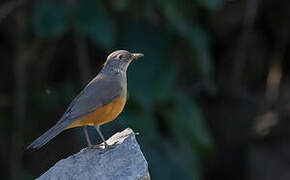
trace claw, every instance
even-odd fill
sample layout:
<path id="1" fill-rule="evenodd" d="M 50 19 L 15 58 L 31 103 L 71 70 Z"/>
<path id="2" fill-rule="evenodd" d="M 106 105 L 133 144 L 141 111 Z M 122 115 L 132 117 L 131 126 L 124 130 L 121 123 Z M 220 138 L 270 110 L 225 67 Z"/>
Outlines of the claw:
<path id="1" fill-rule="evenodd" d="M 87 147 L 90 149 L 93 149 L 106 150 L 112 149 L 116 147 L 117 146 L 117 142 L 115 142 L 115 143 L 110 145 L 105 142 L 106 143 L 103 143 L 91 146 Z"/>
<path id="2" fill-rule="evenodd" d="M 105 149 L 114 149 L 117 145 L 118 142 L 114 142 L 113 144 L 109 145 L 106 143 L 105 144 Z"/>

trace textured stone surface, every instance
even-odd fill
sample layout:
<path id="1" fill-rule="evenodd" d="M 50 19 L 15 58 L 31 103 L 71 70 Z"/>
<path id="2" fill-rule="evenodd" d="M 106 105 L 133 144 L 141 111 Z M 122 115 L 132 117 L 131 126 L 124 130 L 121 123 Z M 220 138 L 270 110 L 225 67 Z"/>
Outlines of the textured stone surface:
<path id="1" fill-rule="evenodd" d="M 79 152 L 69 157 L 58 162 L 45 173 L 40 177 L 36 179 L 41 180 L 86 180 L 131 180 L 146 180 L 150 179 L 148 171 L 148 166 L 146 161 L 136 140 L 134 132 L 128 128 L 123 131 L 118 133 L 117 133 L 107 140 L 107 144 L 113 144 L 117 141 L 117 146 L 114 148 L 106 151 L 95 149 L 83 149 Z"/>

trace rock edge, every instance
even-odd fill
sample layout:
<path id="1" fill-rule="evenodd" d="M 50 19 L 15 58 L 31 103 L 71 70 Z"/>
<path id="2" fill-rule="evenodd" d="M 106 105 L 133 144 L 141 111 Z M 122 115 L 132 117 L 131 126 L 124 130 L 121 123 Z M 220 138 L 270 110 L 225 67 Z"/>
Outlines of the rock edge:
<path id="1" fill-rule="evenodd" d="M 115 148 L 104 151 L 105 150 L 83 148 L 80 152 L 59 161 L 45 173 L 36 180 L 76 180 L 80 179 L 85 180 L 85 179 L 104 180 L 119 180 L 117 179 L 126 180 L 150 180 L 147 162 L 139 146 L 135 137 L 135 134 L 132 129 L 128 128 L 115 134 L 106 141 L 109 145 L 115 143 L 117 144 Z"/>

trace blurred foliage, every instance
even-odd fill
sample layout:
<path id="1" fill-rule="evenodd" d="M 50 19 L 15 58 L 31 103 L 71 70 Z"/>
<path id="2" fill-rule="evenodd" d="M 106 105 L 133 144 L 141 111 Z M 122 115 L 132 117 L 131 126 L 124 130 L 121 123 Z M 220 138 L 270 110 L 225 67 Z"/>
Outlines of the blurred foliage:
<path id="1" fill-rule="evenodd" d="M 175 79 L 176 73 L 176 69 L 172 68 L 173 64 L 172 59 L 168 53 L 170 51 L 169 46 L 171 42 L 170 40 L 170 36 L 157 27 L 149 24 L 143 21 L 139 21 L 138 23 L 130 22 L 129 24 L 121 35 L 120 43 L 119 47 L 121 47 L 130 51 L 143 52 L 148 58 L 144 61 L 140 61 L 134 62 L 134 67 L 130 68 L 128 74 L 133 74 L 128 76 L 128 87 L 130 91 L 130 95 L 145 108 L 153 108 L 153 103 L 169 100 L 172 95 L 173 91 L 176 86 Z"/>
<path id="2" fill-rule="evenodd" d="M 116 34 L 116 27 L 115 22 L 111 19 L 113 18 L 109 17 L 105 9 L 102 1 L 98 1 L 86 0 L 78 3 L 75 8 L 75 28 L 79 30 L 79 31 L 87 36 L 95 43 L 102 47 L 106 48 L 111 49 L 114 43 Z"/>
<path id="3" fill-rule="evenodd" d="M 213 94 L 215 89 L 214 86 L 212 64 L 210 44 L 209 40 L 209 36 L 207 32 L 202 28 L 199 25 L 190 23 L 187 19 L 183 17 L 179 11 L 169 4 L 169 5 L 165 6 L 164 11 L 167 18 L 169 29 L 171 30 L 179 36 L 187 41 L 189 48 L 193 67 L 195 67 L 193 70 L 196 74 L 200 76 L 202 80 L 206 83 L 209 89 Z"/>
<path id="4" fill-rule="evenodd" d="M 212 11 L 215 11 L 221 8 L 223 5 L 225 1 L 226 0 L 198 0 L 197 2 L 201 4 L 199 5 L 201 5 Z"/>
<path id="5" fill-rule="evenodd" d="M 56 0 L 49 1 L 47 0 L 38 0 L 40 1 L 36 1 L 34 5 L 33 28 L 36 34 L 40 37 L 56 37 L 61 36 L 65 32 L 66 24 L 65 4 Z"/>

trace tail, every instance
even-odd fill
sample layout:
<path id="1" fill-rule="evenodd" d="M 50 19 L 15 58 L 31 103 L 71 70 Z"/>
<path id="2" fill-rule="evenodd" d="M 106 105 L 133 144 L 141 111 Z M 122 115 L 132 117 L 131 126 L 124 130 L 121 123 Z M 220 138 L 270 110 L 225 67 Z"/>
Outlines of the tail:
<path id="1" fill-rule="evenodd" d="M 50 141 L 53 138 L 59 134 L 64 130 L 67 125 L 67 123 L 58 123 L 56 124 L 42 135 L 38 138 L 26 148 L 28 149 L 35 148 L 39 149 L 40 148 Z"/>

